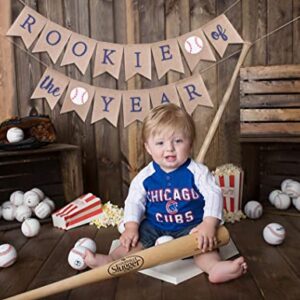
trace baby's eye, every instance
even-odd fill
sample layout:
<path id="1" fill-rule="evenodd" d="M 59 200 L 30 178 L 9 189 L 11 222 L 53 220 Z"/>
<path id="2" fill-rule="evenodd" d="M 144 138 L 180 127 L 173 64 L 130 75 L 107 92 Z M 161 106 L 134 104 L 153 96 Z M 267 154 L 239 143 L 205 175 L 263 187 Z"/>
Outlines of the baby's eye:
<path id="1" fill-rule="evenodd" d="M 181 139 L 176 139 L 175 142 L 178 143 L 182 143 L 184 141 Z"/>
<path id="2" fill-rule="evenodd" d="M 159 141 L 154 144 L 156 145 L 160 145 L 158 146 L 163 145 L 163 142 L 161 141 Z"/>

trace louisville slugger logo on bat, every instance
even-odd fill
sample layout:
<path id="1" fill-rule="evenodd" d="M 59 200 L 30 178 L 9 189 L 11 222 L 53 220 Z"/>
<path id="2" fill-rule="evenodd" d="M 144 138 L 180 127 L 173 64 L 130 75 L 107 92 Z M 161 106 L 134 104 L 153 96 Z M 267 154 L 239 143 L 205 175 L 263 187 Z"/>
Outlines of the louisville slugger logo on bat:
<path id="1" fill-rule="evenodd" d="M 134 270 L 138 270 L 141 269 L 144 264 L 144 260 L 141 256 L 137 255 L 130 255 L 132 256 L 127 256 L 111 264 L 108 269 L 108 273 L 112 276 L 118 276 L 124 273 L 127 273 Z"/>

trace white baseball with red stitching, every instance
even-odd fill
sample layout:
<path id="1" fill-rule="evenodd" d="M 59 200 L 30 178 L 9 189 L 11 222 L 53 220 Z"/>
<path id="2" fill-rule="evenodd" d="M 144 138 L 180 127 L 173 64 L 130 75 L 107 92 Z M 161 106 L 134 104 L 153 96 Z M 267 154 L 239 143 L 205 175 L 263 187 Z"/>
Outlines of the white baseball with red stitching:
<path id="1" fill-rule="evenodd" d="M 8 244 L 4 244 L 0 245 L 0 267 L 4 268 L 7 267 L 11 266 L 16 260 L 17 258 L 17 254 L 16 250 L 12 245 Z"/>
<path id="2" fill-rule="evenodd" d="M 96 243 L 91 239 L 86 237 L 82 237 L 84 238 L 79 239 L 76 243 L 74 247 L 75 248 L 80 247 L 78 246 L 84 247 L 88 249 L 92 252 L 95 253 L 96 251 Z"/>
<path id="3" fill-rule="evenodd" d="M 281 224 L 275 223 L 270 223 L 264 228 L 263 233 L 264 240 L 269 244 L 274 245 L 278 245 L 282 243 L 284 241 L 286 233 L 285 229 Z"/>
<path id="4" fill-rule="evenodd" d="M 68 262 L 70 266 L 74 269 L 78 270 L 82 270 L 86 268 L 87 266 L 84 260 L 85 258 L 87 249 L 85 247 L 79 246 L 77 247 L 75 249 L 75 247 L 70 250 L 68 257 Z"/>
<path id="5" fill-rule="evenodd" d="M 72 90 L 70 93 L 70 98 L 73 103 L 77 105 L 81 105 L 85 104 L 88 100 L 88 93 L 86 89 L 82 87 L 77 87 L 73 89 Z"/>
<path id="6" fill-rule="evenodd" d="M 184 44 L 185 49 L 188 53 L 193 54 L 197 54 L 201 52 L 203 48 L 203 42 L 201 38 L 197 36 L 189 36 L 191 37 L 187 38 Z"/>
<path id="7" fill-rule="evenodd" d="M 27 218 L 29 219 L 24 220 L 23 224 L 22 222 L 21 230 L 23 234 L 27 237 L 33 237 L 37 235 L 40 231 L 40 224 L 38 220 L 34 218 Z"/>

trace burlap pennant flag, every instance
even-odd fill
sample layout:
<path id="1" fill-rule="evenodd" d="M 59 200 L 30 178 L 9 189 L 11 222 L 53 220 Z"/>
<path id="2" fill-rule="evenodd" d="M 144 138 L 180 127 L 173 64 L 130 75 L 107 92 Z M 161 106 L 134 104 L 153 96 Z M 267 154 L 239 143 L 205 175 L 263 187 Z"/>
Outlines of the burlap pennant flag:
<path id="1" fill-rule="evenodd" d="M 36 88 L 31 97 L 31 99 L 41 98 L 45 98 L 49 105 L 52 110 L 61 97 L 66 88 L 69 83 L 70 79 L 66 76 L 61 73 L 54 70 L 50 68 L 47 68 L 36 87 Z"/>
<path id="2" fill-rule="evenodd" d="M 177 40 L 179 44 L 183 54 L 191 71 L 193 71 L 199 62 L 200 60 L 211 61 L 217 61 L 210 46 L 208 41 L 203 32 L 202 29 L 198 29 L 181 36 Z"/>
<path id="3" fill-rule="evenodd" d="M 202 78 L 200 74 L 196 75 L 180 81 L 176 85 L 177 89 L 184 106 L 186 110 L 191 115 L 195 109 L 198 105 L 202 106 L 213 107 L 213 104 L 210 97 Z"/>
<path id="4" fill-rule="evenodd" d="M 150 109 L 150 102 L 149 91 L 147 90 L 131 90 L 127 91 L 123 91 L 122 95 L 124 122 L 124 127 L 128 126 L 130 124 L 134 121 L 136 120 L 143 121 L 147 114 L 149 113 Z"/>
<path id="5" fill-rule="evenodd" d="M 20 36 L 28 50 L 29 48 L 42 30 L 46 24 L 48 20 L 34 10 L 27 6 L 26 5 L 8 31 L 6 35 L 11 36 Z"/>
<path id="6" fill-rule="evenodd" d="M 124 51 L 125 73 L 125 79 L 126 81 L 132 77 L 137 74 L 141 74 L 142 75 L 148 79 L 151 80 L 151 45 L 149 44 L 130 44 L 124 46 Z"/>
<path id="7" fill-rule="evenodd" d="M 171 84 L 167 85 L 150 89 L 149 89 L 151 101 L 153 107 L 156 107 L 162 104 L 174 103 L 175 104 L 179 106 L 180 106 L 180 101 L 175 84 Z"/>
<path id="8" fill-rule="evenodd" d="M 121 101 L 122 96 L 122 92 L 117 90 L 108 89 L 102 88 L 95 88 L 94 104 L 91 123 L 94 123 L 104 118 L 108 120 L 113 126 L 117 127 Z"/>
<path id="9" fill-rule="evenodd" d="M 168 40 L 167 40 L 152 44 L 152 50 L 153 56 L 155 63 L 158 76 L 159 79 L 164 75 L 170 70 L 173 70 L 182 73 L 184 73 L 184 69 L 180 52 L 178 44 L 176 39 L 170 39 Z"/>
<path id="10" fill-rule="evenodd" d="M 222 58 L 224 54 L 229 43 L 230 44 L 235 44 L 244 43 L 243 39 L 241 38 L 239 34 L 224 14 L 222 14 L 216 18 L 211 21 L 202 28 L 205 34 L 214 47 Z"/>
<path id="11" fill-rule="evenodd" d="M 83 121 L 85 121 L 95 92 L 95 87 L 92 86 L 82 82 L 74 80 L 70 80 L 70 83 L 67 90 L 64 101 L 61 111 L 61 113 L 67 113 L 65 112 L 75 111 Z"/>
<path id="12" fill-rule="evenodd" d="M 32 51 L 33 53 L 38 52 L 47 52 L 51 59 L 54 64 L 56 63 L 58 59 L 69 39 L 72 33 L 72 32 L 57 24 L 53 22 L 48 21 L 34 47 Z"/>
<path id="13" fill-rule="evenodd" d="M 96 54 L 95 59 L 94 70 L 93 77 L 95 77 L 102 74 L 106 72 L 110 74 L 116 79 L 120 78 L 119 77 L 120 70 L 122 61 L 123 51 L 123 45 L 116 44 L 104 42 L 97 42 Z"/>
<path id="14" fill-rule="evenodd" d="M 68 65 L 73 63 L 78 67 L 82 74 L 84 74 L 85 73 L 96 46 L 96 41 L 87 37 L 84 36 L 76 33 L 72 33 L 69 41 L 63 58 L 61 64 L 61 66 Z"/>

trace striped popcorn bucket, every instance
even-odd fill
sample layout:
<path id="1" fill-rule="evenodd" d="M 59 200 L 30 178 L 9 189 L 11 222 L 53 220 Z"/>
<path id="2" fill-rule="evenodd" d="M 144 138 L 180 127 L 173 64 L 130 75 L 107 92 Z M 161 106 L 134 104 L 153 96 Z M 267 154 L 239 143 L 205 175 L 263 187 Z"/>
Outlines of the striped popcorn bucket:
<path id="1" fill-rule="evenodd" d="M 241 210 L 242 200 L 243 187 L 244 173 L 243 171 L 238 171 L 233 174 L 229 175 L 215 175 L 216 180 L 217 184 L 221 187 L 223 196 L 223 207 L 227 212 L 231 212 L 235 213 Z"/>

